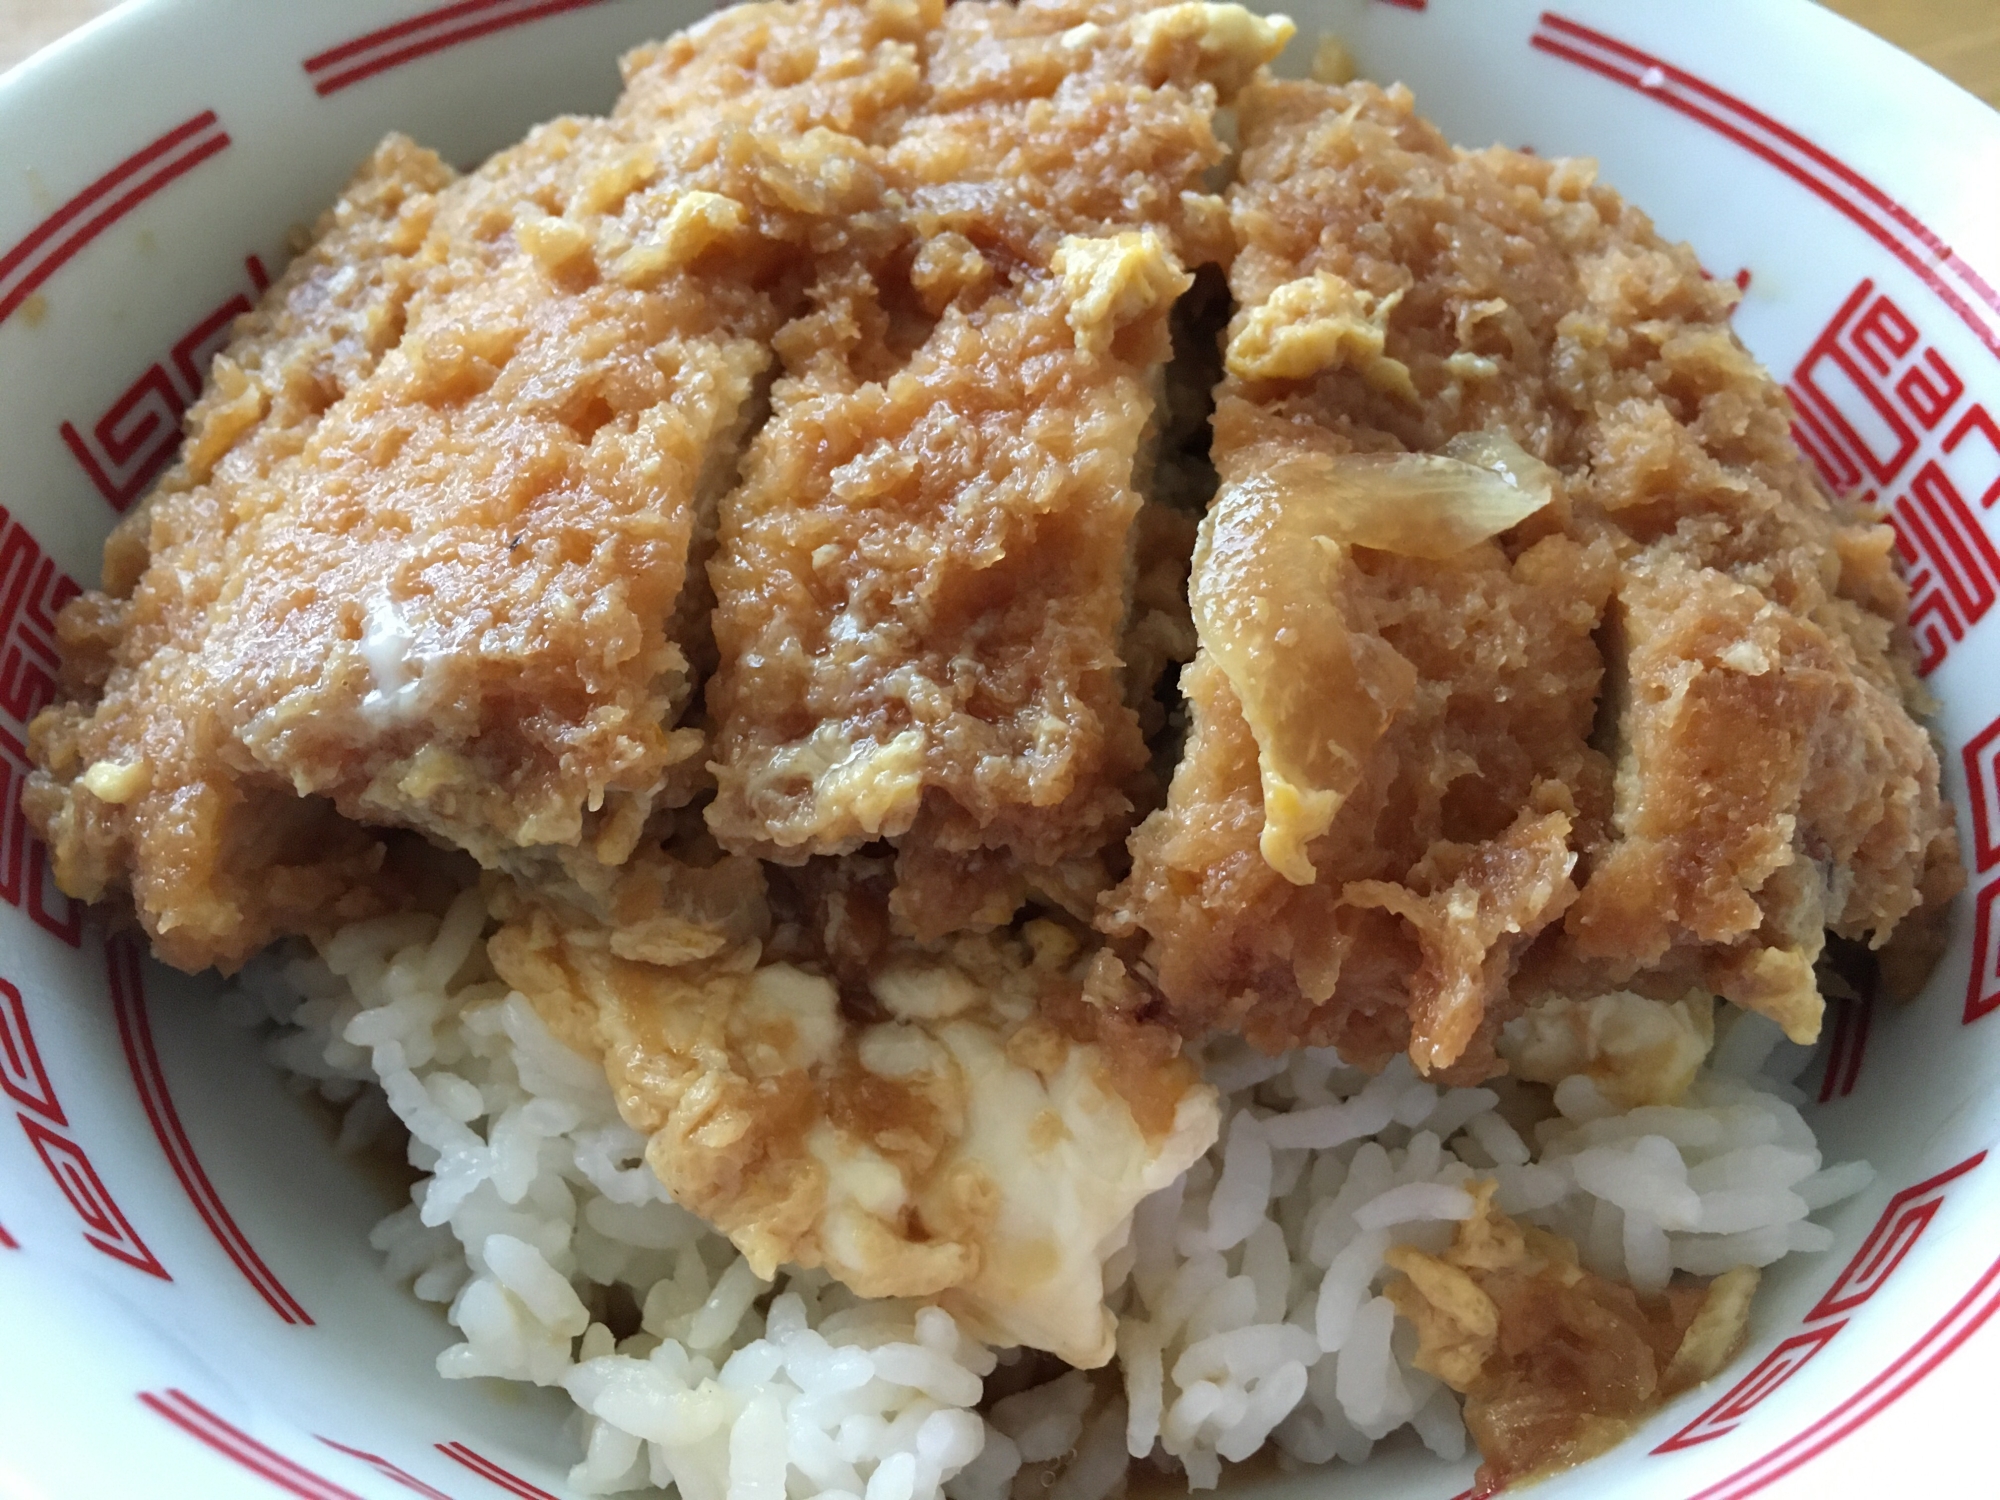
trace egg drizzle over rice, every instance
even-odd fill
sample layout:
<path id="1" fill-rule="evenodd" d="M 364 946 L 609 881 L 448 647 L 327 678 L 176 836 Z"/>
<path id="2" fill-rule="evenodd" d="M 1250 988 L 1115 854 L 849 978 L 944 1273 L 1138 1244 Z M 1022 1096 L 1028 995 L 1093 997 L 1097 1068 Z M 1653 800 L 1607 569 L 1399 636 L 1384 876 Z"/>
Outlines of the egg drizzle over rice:
<path id="1" fill-rule="evenodd" d="M 644 1160 L 645 1138 L 619 1118 L 602 1067 L 557 1042 L 526 998 L 495 978 L 484 956 L 485 902 L 468 891 L 443 916 L 401 915 L 350 925 L 311 953 L 268 954 L 246 969 L 235 995 L 246 1024 L 275 1024 L 273 1059 L 345 1109 L 341 1147 L 363 1149 L 399 1121 L 421 1180 L 370 1241 L 463 1335 L 438 1358 L 446 1378 L 488 1376 L 563 1388 L 574 1403 L 582 1458 L 569 1477 L 580 1494 L 674 1486 L 686 1500 L 1008 1500 L 1102 1500 L 1123 1490 L 1132 1460 L 1147 1460 L 1204 1489 L 1270 1443 L 1282 1464 L 1356 1463 L 1404 1427 L 1445 1460 L 1467 1453 L 1466 1399 L 1426 1367 L 1407 1269 L 1444 1262 L 1484 1205 L 1576 1243 L 1584 1272 L 1658 1292 L 1676 1269 L 1706 1276 L 1828 1246 L 1832 1235 L 1808 1216 L 1868 1185 L 1866 1164 L 1824 1165 L 1790 1082 L 1811 1056 L 1761 1016 L 1739 1016 L 1674 1103 L 1622 1108 L 1608 1094 L 1659 1077 L 1660 1052 L 1599 1050 L 1560 1082 L 1539 1119 L 1521 1087 L 1438 1088 L 1400 1059 L 1372 1078 L 1323 1048 L 1269 1058 L 1230 1041 L 1209 1048 L 1205 1078 L 1223 1099 L 1221 1139 L 1170 1184 L 1144 1198 L 1103 1274 L 1118 1341 L 1115 1367 L 1064 1372 L 1045 1357 L 980 1344 L 944 1309 L 906 1299 L 862 1300 L 822 1272 L 782 1268 L 765 1281 L 727 1239 L 673 1201 Z M 1663 1358 L 1647 1379 L 1693 1383 L 1735 1351 L 1742 1306 L 1720 1342 L 1677 1375 Z"/>

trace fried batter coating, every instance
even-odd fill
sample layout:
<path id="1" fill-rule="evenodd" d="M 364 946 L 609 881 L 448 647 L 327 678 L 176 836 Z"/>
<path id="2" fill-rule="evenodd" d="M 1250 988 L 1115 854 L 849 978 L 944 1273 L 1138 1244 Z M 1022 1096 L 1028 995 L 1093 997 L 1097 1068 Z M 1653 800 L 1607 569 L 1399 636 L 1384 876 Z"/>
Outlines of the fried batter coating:
<path id="1" fill-rule="evenodd" d="M 936 9 L 808 1 L 737 8 L 626 60 L 627 91 L 609 119 L 558 119 L 456 183 L 434 157 L 392 141 L 218 361 L 178 467 L 108 553 L 107 592 L 77 603 L 63 633 L 85 660 L 80 691 L 37 730 L 41 775 L 31 801 L 65 889 L 93 899 L 124 882 L 163 958 L 188 968 L 236 964 L 274 935 L 329 916 L 366 881 L 378 840 L 329 816 L 413 828 L 495 865 L 523 865 L 538 849 L 579 848 L 613 865 L 626 856 L 652 808 L 685 801 L 700 780 L 701 733 L 678 725 L 705 645 L 706 589 L 683 584 L 754 413 L 773 335 L 797 306 L 815 238 L 873 200 L 880 187 L 869 153 L 920 84 L 919 47 Z"/>
<path id="2" fill-rule="evenodd" d="M 1816 1036 L 1822 1004 L 1811 973 L 1827 929 L 1881 944 L 1917 904 L 1948 898 L 1962 877 L 1903 625 L 1906 602 L 1884 526 L 1823 494 L 1791 441 L 1784 395 L 1727 328 L 1734 297 L 1577 162 L 1452 149 L 1399 88 L 1253 85 L 1238 103 L 1244 152 L 1230 207 L 1240 249 L 1214 446 L 1221 484 L 1192 584 L 1205 644 L 1183 678 L 1193 726 L 1165 808 L 1133 835 L 1134 872 L 1101 919 L 1142 946 L 1142 964 L 1183 1026 L 1239 1028 L 1267 1049 L 1309 1040 L 1375 1064 L 1405 1047 L 1423 1070 L 1472 1079 L 1493 1072 L 1495 1028 L 1538 994 L 1591 996 L 1633 987 L 1666 1002 L 1697 988 L 1771 1015 L 1801 1042 Z M 1430 533 L 1355 509 L 1399 472 L 1432 518 Z M 1490 509 L 1494 489 L 1525 498 L 1513 519 L 1440 541 Z M 1471 453 L 1476 470 L 1367 455 Z M 1296 546 L 1297 515 L 1316 506 L 1332 519 Z"/>
<path id="3" fill-rule="evenodd" d="M 1516 1223 L 1493 1206 L 1494 1183 L 1474 1184 L 1476 1208 L 1440 1257 L 1407 1246 L 1391 1249 L 1387 1261 L 1402 1274 L 1384 1292 L 1419 1333 L 1415 1365 L 1468 1397 L 1463 1416 L 1483 1459 L 1475 1487 L 1484 1492 L 1582 1461 L 1612 1446 L 1662 1403 L 1715 1375 L 1741 1349 L 1758 1272 L 1746 1266 L 1727 1273 L 1706 1287 L 1675 1286 L 1651 1297 L 1580 1268 L 1576 1247 L 1559 1235 Z"/>
<path id="4" fill-rule="evenodd" d="M 1169 312 L 1193 266 L 1220 253 L 1224 212 L 1200 178 L 1223 154 L 1210 126 L 1214 107 L 1282 46 L 1290 24 L 1262 22 L 1235 5 L 1029 2 L 957 4 L 947 14 L 926 71 L 927 98 L 886 153 L 882 169 L 904 206 L 877 243 L 830 261 L 812 291 L 813 310 L 778 336 L 784 371 L 741 489 L 725 499 L 714 577 L 721 667 L 711 687 L 719 791 L 708 820 L 727 848 L 791 862 L 891 839 L 903 859 L 895 916 L 921 936 L 1005 920 L 1030 886 L 1089 910 L 1097 854 L 1129 828 L 1147 755 L 1136 707 L 1154 687 L 1121 670 L 1136 571 L 1134 527 L 1148 475 L 1134 471 L 1154 427 Z"/>
<path id="5" fill-rule="evenodd" d="M 1103 1305 L 1102 1262 L 1124 1244 L 1138 1199 L 1172 1181 L 1216 1139 L 1217 1103 L 1171 1032 L 1130 1021 L 1116 1006 L 1127 994 L 1113 959 L 1083 950 L 1075 935 L 1044 920 L 1017 937 L 967 934 L 935 948 L 888 940 L 886 871 L 863 859 L 822 864 L 765 911 L 755 862 L 727 858 L 704 869 L 647 854 L 628 864 L 609 903 L 595 908 L 508 888 L 498 900 L 503 925 L 488 942 L 495 968 L 572 1048 L 603 1060 L 624 1119 L 649 1137 L 646 1159 L 676 1199 L 729 1235 L 761 1277 L 784 1265 L 823 1267 L 861 1295 L 931 1297 L 988 1342 L 1048 1349 L 1080 1367 L 1101 1366 L 1114 1352 L 1114 1318 Z"/>

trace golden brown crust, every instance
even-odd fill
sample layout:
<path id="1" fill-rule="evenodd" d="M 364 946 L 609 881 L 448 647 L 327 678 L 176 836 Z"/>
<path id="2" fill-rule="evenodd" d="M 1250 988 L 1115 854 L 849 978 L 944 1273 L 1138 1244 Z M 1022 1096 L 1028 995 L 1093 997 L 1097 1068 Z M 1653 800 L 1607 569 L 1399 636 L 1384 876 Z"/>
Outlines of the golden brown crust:
<path id="1" fill-rule="evenodd" d="M 1139 939 L 1142 963 L 1183 1025 L 1237 1027 L 1268 1048 L 1309 1039 L 1375 1062 L 1406 1046 L 1421 1065 L 1473 1076 L 1493 1070 L 1492 1031 L 1535 988 L 1592 994 L 1652 973 L 1768 1012 L 1805 1040 L 1819 1023 L 1811 969 L 1827 928 L 1881 942 L 1918 901 L 1954 889 L 1955 847 L 1903 635 L 1904 595 L 1871 520 L 1827 499 L 1790 441 L 1786 400 L 1727 328 L 1733 297 L 1578 163 L 1452 149 L 1399 90 L 1286 83 L 1251 88 L 1240 103 L 1244 152 L 1232 203 L 1236 310 L 1216 419 L 1216 463 L 1225 486 L 1268 475 L 1296 457 L 1398 449 L 1437 453 L 1458 433 L 1504 432 L 1554 469 L 1552 503 L 1505 533 L 1441 560 L 1348 547 L 1334 586 L 1350 634 L 1392 646 L 1417 683 L 1364 755 L 1356 783 L 1310 850 L 1312 883 L 1292 884 L 1259 851 L 1266 824 L 1258 745 L 1227 674 L 1206 647 L 1183 678 L 1193 726 L 1167 805 L 1133 835 L 1134 875 L 1105 905 L 1106 926 Z"/>
<path id="2" fill-rule="evenodd" d="M 1122 667 L 1143 475 L 1133 473 L 1153 421 L 1169 311 L 1190 267 L 1216 252 L 1221 204 L 1199 192 L 1201 173 L 1222 155 L 1210 128 L 1217 78 L 1230 87 L 1274 49 L 1279 32 L 1216 38 L 1232 7 L 965 3 L 948 12 L 927 67 L 928 98 L 886 154 L 883 171 L 904 206 L 897 221 L 821 273 L 812 312 L 779 335 L 785 370 L 741 488 L 725 502 L 715 578 L 721 667 L 709 694 L 717 732 L 718 795 L 708 820 L 728 848 L 791 861 L 891 838 L 906 862 L 896 915 L 921 935 L 1006 919 L 1028 880 L 1069 881 L 1060 868 L 1122 839 L 1147 753 Z"/>
<path id="3" fill-rule="evenodd" d="M 456 184 L 430 154 L 392 141 L 224 354 L 191 422 L 182 464 L 107 551 L 107 584 L 130 599 L 79 603 L 66 624 L 85 698 L 58 708 L 37 734 L 44 774 L 32 802 L 66 888 L 93 898 L 125 880 L 162 956 L 184 966 L 229 965 L 364 886 L 380 841 L 332 816 L 411 827 L 496 865 L 542 848 L 580 846 L 613 865 L 626 856 L 653 806 L 685 800 L 698 786 L 701 735 L 675 726 L 693 691 L 703 615 L 677 609 L 692 543 L 727 482 L 774 334 L 798 297 L 801 251 L 830 218 L 843 220 L 878 191 L 867 151 L 918 85 L 917 41 L 936 18 L 918 9 L 811 2 L 741 7 L 627 61 L 628 91 L 608 120 L 556 120 Z M 78 782 L 100 763 L 123 777 L 115 806 Z"/>

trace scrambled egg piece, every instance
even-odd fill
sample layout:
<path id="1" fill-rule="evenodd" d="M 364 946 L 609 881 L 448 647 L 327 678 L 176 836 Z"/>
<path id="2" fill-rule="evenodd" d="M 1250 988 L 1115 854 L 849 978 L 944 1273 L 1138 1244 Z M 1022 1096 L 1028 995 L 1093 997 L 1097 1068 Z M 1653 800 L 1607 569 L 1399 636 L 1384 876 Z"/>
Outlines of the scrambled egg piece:
<path id="1" fill-rule="evenodd" d="M 646 1158 L 678 1201 L 725 1231 L 763 1277 L 785 1264 L 824 1267 L 861 1295 L 931 1297 L 988 1342 L 1048 1349 L 1079 1368 L 1103 1365 L 1114 1351 L 1114 1319 L 1103 1304 L 1102 1263 L 1125 1243 L 1138 1199 L 1172 1181 L 1214 1142 L 1219 1124 L 1215 1095 L 1163 1032 L 1152 1049 L 1133 1045 L 1129 1024 L 1081 999 L 1100 974 L 1066 931 L 1034 922 L 1026 938 L 966 937 L 938 951 L 903 946 L 872 971 L 865 995 L 844 996 L 834 979 L 792 963 L 763 961 L 754 939 L 688 964 L 646 962 L 617 928 L 539 899 L 520 903 L 489 945 L 497 969 L 572 1047 L 603 1058 L 624 1118 L 651 1137 Z"/>
<path id="2" fill-rule="evenodd" d="M 1552 1085 L 1573 1074 L 1588 1074 L 1607 1098 L 1626 1108 L 1672 1104 L 1681 1097 L 1714 1043 L 1714 999 L 1703 991 L 1691 990 L 1680 1000 L 1666 1003 L 1621 989 L 1583 1000 L 1551 995 L 1530 1003 L 1525 1013 L 1502 1028 L 1497 1049 L 1516 1077 Z"/>
<path id="3" fill-rule="evenodd" d="M 1758 1271 L 1740 1266 L 1703 1288 L 1677 1286 L 1651 1298 L 1580 1268 L 1575 1245 L 1562 1237 L 1512 1220 L 1493 1206 L 1494 1183 L 1475 1184 L 1476 1209 L 1440 1257 L 1407 1246 L 1391 1249 L 1386 1259 L 1401 1275 L 1384 1292 L 1418 1331 L 1417 1366 L 1467 1396 L 1465 1419 L 1483 1457 L 1477 1486 L 1486 1491 L 1581 1461 L 1609 1447 L 1664 1401 L 1715 1375 L 1742 1345 Z"/>
<path id="4" fill-rule="evenodd" d="M 1106 237 L 1065 236 L 1051 261 L 1051 270 L 1061 277 L 1070 305 L 1065 317 L 1075 334 L 1076 348 L 1093 354 L 1107 351 L 1118 329 L 1169 307 L 1193 283 L 1156 232 L 1149 229 Z"/>
<path id="5" fill-rule="evenodd" d="M 1415 402 L 1418 398 L 1407 365 L 1383 354 L 1389 316 L 1404 294 L 1398 291 L 1377 297 L 1330 272 L 1321 271 L 1280 285 L 1265 302 L 1242 318 L 1227 347 L 1226 364 L 1230 373 L 1244 379 L 1304 379 L 1343 365 L 1359 371 L 1370 384 Z"/>

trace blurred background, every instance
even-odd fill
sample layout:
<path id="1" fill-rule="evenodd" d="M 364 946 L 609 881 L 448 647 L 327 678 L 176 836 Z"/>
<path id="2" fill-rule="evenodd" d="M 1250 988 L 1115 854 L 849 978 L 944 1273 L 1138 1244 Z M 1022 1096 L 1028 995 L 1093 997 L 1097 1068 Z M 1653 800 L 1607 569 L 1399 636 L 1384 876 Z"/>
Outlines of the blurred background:
<path id="1" fill-rule="evenodd" d="M 1908 51 L 1995 106 L 2000 108 L 2000 0 L 1825 0 L 1832 9 L 1856 21 Z M 111 7 L 113 0 L 0 0 L 0 71 L 85 21 Z M 338 3 L 334 0 L 303 0 L 307 3 Z"/>

